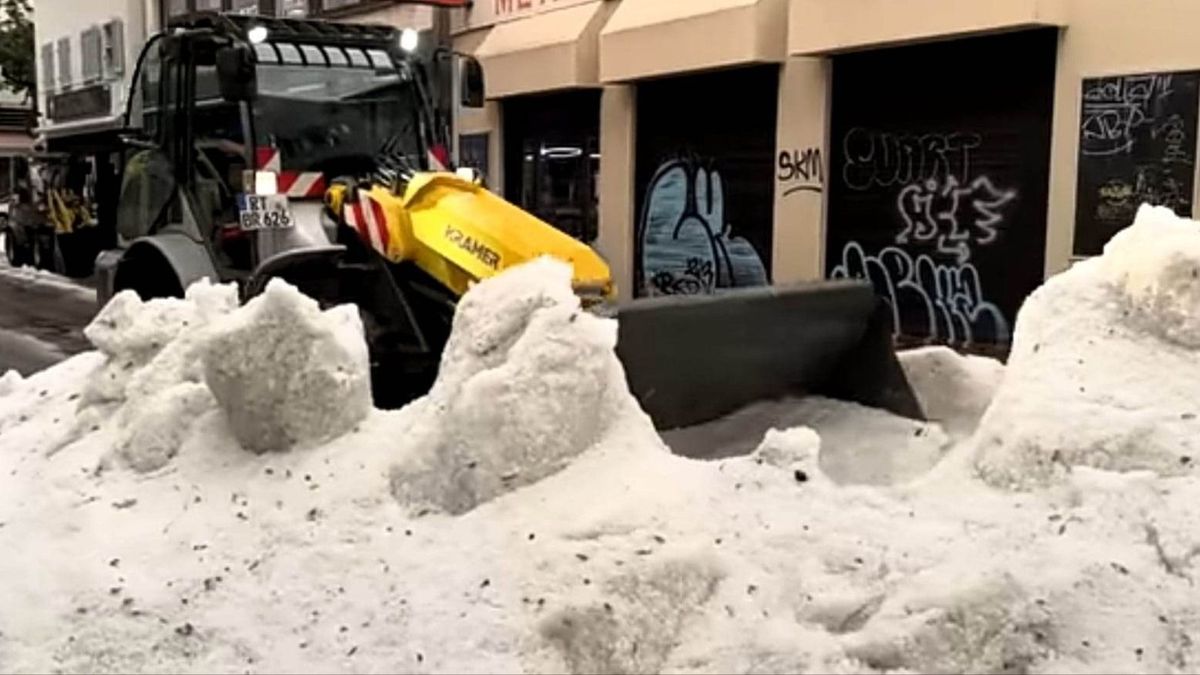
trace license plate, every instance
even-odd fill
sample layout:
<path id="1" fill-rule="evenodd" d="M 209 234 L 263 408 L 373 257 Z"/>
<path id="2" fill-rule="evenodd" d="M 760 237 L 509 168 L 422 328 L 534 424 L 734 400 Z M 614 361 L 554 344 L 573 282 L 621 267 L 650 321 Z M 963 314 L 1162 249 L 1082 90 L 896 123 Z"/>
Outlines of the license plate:
<path id="1" fill-rule="evenodd" d="M 242 194 L 239 203 L 239 221 L 241 229 L 249 231 L 257 230 L 286 229 L 295 227 L 294 217 L 286 195 L 248 195 Z"/>

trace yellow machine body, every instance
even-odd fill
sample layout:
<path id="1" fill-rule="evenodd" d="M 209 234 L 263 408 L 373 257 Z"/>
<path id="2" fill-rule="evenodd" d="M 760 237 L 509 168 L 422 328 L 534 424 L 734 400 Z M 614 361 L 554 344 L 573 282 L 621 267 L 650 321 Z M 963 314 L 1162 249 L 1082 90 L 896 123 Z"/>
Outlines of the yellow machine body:
<path id="1" fill-rule="evenodd" d="M 326 195 L 326 202 L 335 213 L 347 214 L 346 220 L 362 239 L 393 263 L 410 261 L 456 294 L 462 296 L 473 283 L 495 275 L 511 267 L 547 255 L 573 265 L 575 290 L 585 299 L 604 300 L 616 296 L 610 267 L 592 248 L 471 181 L 451 173 L 417 173 L 398 196 L 387 186 L 375 184 L 357 190 L 357 204 L 349 204 L 349 188 L 335 183 Z M 349 217 L 352 208 L 358 215 Z"/>

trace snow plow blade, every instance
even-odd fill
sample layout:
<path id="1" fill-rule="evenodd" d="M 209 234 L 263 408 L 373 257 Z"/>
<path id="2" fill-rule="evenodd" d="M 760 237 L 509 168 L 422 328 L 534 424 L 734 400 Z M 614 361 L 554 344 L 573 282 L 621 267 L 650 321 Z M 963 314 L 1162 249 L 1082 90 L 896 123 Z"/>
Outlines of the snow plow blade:
<path id="1" fill-rule="evenodd" d="M 908 418 L 923 419 L 923 413 L 893 351 L 889 313 L 867 282 L 831 281 L 784 287 L 766 287 L 735 290 L 712 296 L 671 296 L 634 301 L 618 309 L 619 325 L 618 355 L 624 365 L 630 389 L 659 430 L 686 428 L 722 417 L 757 401 L 799 395 L 821 395 L 885 409 Z"/>

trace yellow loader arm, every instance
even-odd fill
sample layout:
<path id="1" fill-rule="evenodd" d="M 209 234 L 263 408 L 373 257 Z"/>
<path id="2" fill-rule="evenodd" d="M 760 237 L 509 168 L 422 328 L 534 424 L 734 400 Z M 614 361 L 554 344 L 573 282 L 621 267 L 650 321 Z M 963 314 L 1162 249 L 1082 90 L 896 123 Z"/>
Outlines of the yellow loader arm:
<path id="1" fill-rule="evenodd" d="M 326 202 L 366 243 L 393 262 L 411 261 L 460 297 L 471 284 L 541 256 L 551 256 L 573 265 L 575 291 L 588 300 L 612 299 L 616 294 L 611 272 L 604 260 L 590 247 L 478 185 L 451 173 L 419 173 L 409 181 L 402 195 L 395 195 L 390 188 L 377 184 L 357 191 L 357 201 L 348 201 L 348 187 L 335 183 L 326 195 Z"/>

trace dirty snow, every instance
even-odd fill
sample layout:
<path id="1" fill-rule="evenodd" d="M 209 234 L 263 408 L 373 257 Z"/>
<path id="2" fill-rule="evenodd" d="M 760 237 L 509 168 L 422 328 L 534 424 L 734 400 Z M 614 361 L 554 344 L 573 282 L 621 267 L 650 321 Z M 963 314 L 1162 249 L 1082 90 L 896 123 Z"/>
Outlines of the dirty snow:
<path id="1" fill-rule="evenodd" d="M 90 301 L 94 301 L 95 291 L 81 283 L 74 282 L 67 278 L 49 271 L 26 265 L 19 267 L 12 267 L 4 256 L 0 254 L 0 276 L 24 284 L 52 285 L 67 293 L 75 294 Z M 3 237 L 0 235 L 0 247 L 3 247 Z"/>
<path id="2" fill-rule="evenodd" d="M 344 305 L 321 312 L 316 302 L 280 280 L 270 282 L 262 295 L 252 299 L 227 321 L 211 329 L 200 352 L 204 368 L 204 381 L 224 413 L 232 432 L 243 447 L 258 452 L 289 450 L 301 443 L 319 444 L 347 433 L 367 415 L 371 407 L 370 365 L 360 317 L 354 305 Z"/>
<path id="3" fill-rule="evenodd" d="M 9 553 L 0 562 L 0 597 L 0 668 L 7 671 L 354 672 L 1190 672 L 1200 667 L 1195 552 L 1200 550 L 1200 481 L 1171 453 L 1194 428 L 1161 424 L 1147 437 L 1141 421 L 1165 422 L 1184 389 L 1200 399 L 1183 361 L 1198 361 L 1176 330 L 1165 336 L 1138 317 L 1145 297 L 1186 297 L 1170 287 L 1180 274 L 1133 285 L 1097 270 L 1113 260 L 1068 271 L 1039 292 L 1018 318 L 1014 360 L 976 434 L 953 448 L 941 429 L 830 401 L 774 402 L 782 423 L 745 456 L 703 461 L 672 455 L 618 383 L 611 323 L 580 313 L 563 268 L 543 261 L 476 286 L 461 307 L 439 381 L 431 395 L 398 412 L 375 411 L 338 439 L 285 453 L 256 454 L 241 447 L 220 407 L 186 403 L 204 378 L 185 366 L 164 379 L 178 389 L 177 446 L 160 467 L 143 473 L 116 455 L 133 410 L 146 401 L 129 388 L 182 339 L 202 352 L 208 330 L 243 320 L 246 309 L 221 308 L 194 331 L 170 328 L 190 311 L 155 302 L 126 307 L 103 353 L 83 354 L 25 380 L 13 379 L 0 399 L 0 543 Z M 1131 444 L 1104 469 L 1083 446 L 1089 438 L 1122 438 Z M 161 326 L 169 340 L 152 350 L 137 326 Z M 1056 452 L 1059 464 L 1092 463 L 1043 475 L 1039 464 Z M 870 468 L 890 446 L 902 457 L 881 473 Z M 854 462 L 855 424 L 866 461 Z"/>
<path id="4" fill-rule="evenodd" d="M 1004 373 L 1004 365 L 996 359 L 971 355 L 962 355 L 945 346 L 932 346 L 903 351 L 898 354 L 899 360 L 927 419 L 940 423 L 948 434 L 957 439 L 970 435 L 975 429 L 994 396 Z"/>
<path id="5" fill-rule="evenodd" d="M 1135 224 L 1112 239 L 1103 257 L 1087 261 L 1049 281 L 1027 300 L 1019 316 L 1006 376 L 981 424 L 976 462 L 981 473 L 993 484 L 1022 486 L 1043 483 L 1077 465 L 1121 471 L 1144 469 L 1164 476 L 1191 475 L 1200 454 L 1200 310 L 1200 229 L 1193 221 L 1179 219 L 1167 208 L 1142 207 Z"/>

